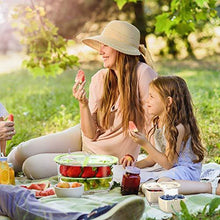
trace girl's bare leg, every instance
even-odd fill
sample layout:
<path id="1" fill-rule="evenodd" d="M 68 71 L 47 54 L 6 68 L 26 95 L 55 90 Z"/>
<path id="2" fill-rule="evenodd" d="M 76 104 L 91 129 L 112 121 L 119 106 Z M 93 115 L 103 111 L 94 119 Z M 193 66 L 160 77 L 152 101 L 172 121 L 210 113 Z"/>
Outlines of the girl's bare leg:
<path id="1" fill-rule="evenodd" d="M 212 189 L 211 184 L 210 182 L 201 182 L 197 181 L 183 180 L 174 180 L 179 183 L 180 183 L 179 193 L 182 194 L 190 194 L 207 193 L 212 193 Z M 171 181 L 175 181 L 169 178 L 164 178 L 166 177 L 158 179 L 158 182 Z M 217 195 L 220 195 L 220 184 L 218 184 L 216 192 Z"/>

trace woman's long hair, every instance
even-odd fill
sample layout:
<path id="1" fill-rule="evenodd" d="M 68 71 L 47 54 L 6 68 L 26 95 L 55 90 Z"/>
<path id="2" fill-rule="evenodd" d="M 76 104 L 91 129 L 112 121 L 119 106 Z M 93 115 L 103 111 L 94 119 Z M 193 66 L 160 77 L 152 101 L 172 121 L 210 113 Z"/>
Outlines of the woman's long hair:
<path id="1" fill-rule="evenodd" d="M 128 129 L 128 123 L 130 120 L 134 121 L 137 125 L 138 129 L 142 130 L 145 124 L 145 114 L 142 101 L 141 103 L 140 94 L 138 93 L 137 72 L 137 65 L 139 61 L 139 56 L 134 56 L 128 55 L 118 52 L 117 51 L 116 63 L 117 71 L 119 73 L 117 77 L 116 74 L 113 70 L 109 69 L 106 75 L 104 83 L 104 93 L 103 93 L 101 106 L 97 113 L 100 123 L 100 126 L 107 130 L 111 126 L 110 122 L 111 110 L 112 107 L 115 103 L 120 93 L 120 100 L 119 109 L 122 116 L 122 127 L 124 132 L 126 133 Z"/>
<path id="2" fill-rule="evenodd" d="M 191 137 L 191 143 L 192 149 L 194 153 L 198 158 L 192 162 L 198 163 L 204 159 L 204 154 L 205 150 L 201 142 L 200 133 L 195 116 L 193 110 L 193 105 L 191 96 L 186 83 L 183 79 L 177 76 L 161 76 L 151 82 L 150 84 L 159 94 L 163 103 L 166 107 L 166 111 L 164 119 L 165 133 L 165 137 L 168 143 L 169 147 L 166 151 L 169 160 L 172 161 L 176 152 L 176 148 L 178 133 L 176 126 L 181 123 L 185 129 L 185 135 L 183 140 L 185 145 L 190 135 Z M 154 133 L 158 120 L 158 116 L 155 116 L 153 120 L 154 128 L 148 133 L 150 134 Z M 172 103 L 169 107 L 167 104 L 167 100 L 168 96 L 172 98 Z"/>

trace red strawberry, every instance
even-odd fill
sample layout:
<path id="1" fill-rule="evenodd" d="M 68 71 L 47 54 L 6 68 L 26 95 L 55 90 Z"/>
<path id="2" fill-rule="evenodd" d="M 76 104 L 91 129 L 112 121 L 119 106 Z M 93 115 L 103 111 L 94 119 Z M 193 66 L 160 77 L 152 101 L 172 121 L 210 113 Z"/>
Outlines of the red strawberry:
<path id="1" fill-rule="evenodd" d="M 138 130 L 136 126 L 133 121 L 129 121 L 129 130 L 133 132 L 138 132 Z"/>
<path id="2" fill-rule="evenodd" d="M 14 117 L 13 114 L 9 114 L 8 117 L 9 122 L 10 121 L 14 121 Z"/>
<path id="3" fill-rule="evenodd" d="M 96 169 L 98 168 L 90 167 L 85 167 L 83 168 L 83 172 L 81 176 L 83 178 L 85 178 L 94 177 L 96 173 Z"/>
<path id="4" fill-rule="evenodd" d="M 81 84 L 82 83 L 85 81 L 85 74 L 83 70 L 79 70 L 76 76 L 75 80 L 76 84 L 77 82 Z"/>
<path id="5" fill-rule="evenodd" d="M 64 165 L 60 165 L 60 171 L 61 175 L 66 176 L 67 176 L 67 171 L 69 167 L 69 166 Z"/>
<path id="6" fill-rule="evenodd" d="M 110 175 L 111 173 L 111 168 L 109 167 L 100 167 L 99 166 L 98 171 L 96 175 L 96 177 L 106 177 Z"/>
<path id="7" fill-rule="evenodd" d="M 22 187 L 28 189 L 28 187 L 24 185 L 19 185 Z"/>
<path id="8" fill-rule="evenodd" d="M 70 166 L 67 171 L 67 176 L 70 177 L 79 177 L 81 173 L 81 167 L 79 166 Z"/>

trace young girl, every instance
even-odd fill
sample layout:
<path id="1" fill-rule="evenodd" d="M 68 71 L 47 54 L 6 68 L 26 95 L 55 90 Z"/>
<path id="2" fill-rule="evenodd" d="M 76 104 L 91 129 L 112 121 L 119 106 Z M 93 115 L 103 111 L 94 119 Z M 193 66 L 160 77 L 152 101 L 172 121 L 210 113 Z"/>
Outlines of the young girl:
<path id="1" fill-rule="evenodd" d="M 151 172 L 142 170 L 141 174 L 142 182 L 152 179 L 158 180 L 158 182 L 176 180 L 181 183 L 180 193 L 190 194 L 192 193 L 213 192 L 215 195 L 217 187 L 217 194 L 219 194 L 219 188 L 216 181 L 215 186 L 213 184 L 213 191 L 210 183 L 196 182 L 200 180 L 201 168 L 205 150 L 202 145 L 196 120 L 193 112 L 192 101 L 186 82 L 181 78 L 177 76 L 163 76 L 151 81 L 149 89 L 149 96 L 147 101 L 148 111 L 153 120 L 153 126 L 146 138 L 145 135 L 139 132 L 130 132 L 130 136 L 133 140 L 135 142 L 141 145 L 148 154 L 147 158 L 136 162 L 135 166 L 142 168 L 151 167 L 156 164 L 161 168 L 159 172 Z M 126 155 L 121 161 L 125 166 L 129 160 L 129 159 Z"/>

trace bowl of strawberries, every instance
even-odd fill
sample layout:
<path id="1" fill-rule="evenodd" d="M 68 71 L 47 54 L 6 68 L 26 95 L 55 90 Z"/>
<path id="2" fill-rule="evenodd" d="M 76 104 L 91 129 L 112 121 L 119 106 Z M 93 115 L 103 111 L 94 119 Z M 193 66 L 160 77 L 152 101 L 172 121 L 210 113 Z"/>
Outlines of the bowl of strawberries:
<path id="1" fill-rule="evenodd" d="M 58 156 L 53 159 L 58 165 L 58 172 L 60 181 L 67 182 L 76 182 L 84 184 L 84 188 L 86 192 L 92 192 L 109 189 L 110 187 L 110 183 L 112 180 L 112 166 L 118 162 L 118 158 L 112 156 L 106 155 L 92 155 L 83 153 L 79 153 L 63 154 Z"/>

